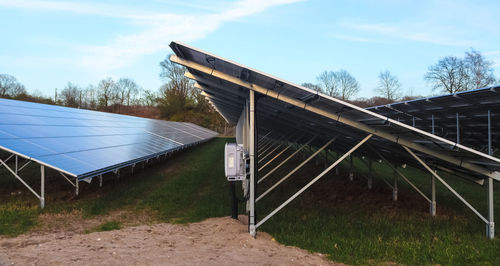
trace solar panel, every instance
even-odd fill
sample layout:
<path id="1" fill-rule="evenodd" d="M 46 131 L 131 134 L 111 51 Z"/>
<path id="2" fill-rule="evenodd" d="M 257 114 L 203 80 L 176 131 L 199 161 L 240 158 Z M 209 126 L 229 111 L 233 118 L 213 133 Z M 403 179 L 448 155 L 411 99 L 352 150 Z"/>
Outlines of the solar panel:
<path id="1" fill-rule="evenodd" d="M 172 42 L 171 47 L 179 59 L 185 60 L 189 72 L 187 76 L 195 80 L 199 87 L 203 88 L 211 102 L 231 123 L 236 124 L 242 112 L 248 90 L 245 86 L 259 88 L 258 107 L 260 111 L 257 115 L 261 130 L 266 124 L 266 131 L 299 132 L 317 135 L 333 136 L 340 133 L 344 139 L 339 144 L 347 147 L 366 136 L 367 131 L 377 133 L 370 143 L 385 151 L 385 156 L 397 162 L 410 162 L 415 161 L 399 146 L 402 144 L 416 148 L 421 156 L 447 167 L 464 172 L 473 177 L 484 178 L 487 172 L 496 178 L 500 177 L 500 159 L 455 142 L 412 127 L 404 123 L 353 105 L 280 79 L 181 43 Z M 295 100 L 303 104 L 305 108 L 301 108 L 278 98 L 280 97 Z M 372 154 L 371 149 L 365 147 L 360 153 Z M 481 174 L 466 168 L 482 169 Z M 266 93 L 276 95 L 278 97 L 266 97 Z M 190 67 L 189 63 L 193 63 L 201 68 Z M 319 112 L 310 112 L 312 108 Z M 470 167 L 464 167 L 470 161 Z M 322 112 L 328 115 L 321 115 Z"/>
<path id="2" fill-rule="evenodd" d="M 228 122 L 238 126 L 236 134 L 238 142 L 243 144 L 249 154 L 250 162 L 250 173 L 248 183 L 243 187 L 248 195 L 247 208 L 249 212 L 249 231 L 254 237 L 256 229 L 348 156 L 357 155 L 362 158 L 384 161 L 430 203 L 432 215 L 435 215 L 435 186 L 432 180 L 432 197 L 428 197 L 397 170 L 398 166 L 409 164 L 429 172 L 433 178 L 438 180 L 487 224 L 489 238 L 493 236 L 493 180 L 500 180 L 500 158 L 495 157 L 471 145 L 468 136 L 464 142 L 414 127 L 402 118 L 377 113 L 309 89 L 272 76 L 178 42 L 172 42 L 170 46 L 175 54 L 170 57 L 171 61 L 187 68 L 185 76 L 196 81 L 196 86 L 203 90 L 203 94 Z M 283 152 L 277 148 L 296 144 L 301 148 L 305 145 L 314 146 L 319 151 L 328 149 L 342 155 L 323 171 L 277 208 L 257 222 L 255 212 L 255 203 L 291 175 L 294 170 L 272 185 L 266 191 L 259 195 L 255 185 L 262 182 L 269 174 L 259 171 Z M 435 169 L 482 184 L 487 180 L 488 188 L 488 219 L 484 217 L 439 176 Z M 427 111 L 451 108 L 471 108 L 470 103 L 454 102 L 438 104 L 438 99 L 433 99 L 437 103 L 415 111 L 422 115 Z M 264 148 L 262 144 L 264 139 L 263 135 L 278 147 L 273 149 L 271 144 Z M 318 153 L 313 151 L 311 156 L 294 169 L 300 168 Z M 498 105 L 494 104 L 495 119 L 500 112 Z M 393 192 L 397 194 L 397 189 L 394 185 Z M 489 104 L 483 98 L 482 104 Z M 278 164 L 273 170 L 278 168 L 282 164 Z M 488 142 L 482 139 L 483 145 Z"/>
<path id="3" fill-rule="evenodd" d="M 488 134 L 490 134 L 492 148 L 500 148 L 500 128 L 498 120 L 500 119 L 500 86 L 496 86 L 444 95 L 400 102 L 367 108 L 369 110 L 391 118 L 426 131 L 451 140 L 456 141 L 484 152 L 488 154 Z M 490 119 L 490 133 L 488 133 L 488 115 Z"/>
<path id="4" fill-rule="evenodd" d="M 188 123 L 157 120 L 57 106 L 4 99 L 0 99 L 0 148 L 50 167 L 80 180 L 103 174 L 125 166 L 130 165 L 192 145 L 205 141 L 217 136 L 216 132 Z"/>

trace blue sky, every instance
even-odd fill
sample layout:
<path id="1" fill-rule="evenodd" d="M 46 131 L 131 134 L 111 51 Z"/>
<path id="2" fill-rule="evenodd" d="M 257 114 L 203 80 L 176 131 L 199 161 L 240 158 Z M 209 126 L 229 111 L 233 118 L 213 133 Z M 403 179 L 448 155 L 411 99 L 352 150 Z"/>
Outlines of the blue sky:
<path id="1" fill-rule="evenodd" d="M 325 70 L 347 69 L 361 83 L 361 90 L 356 97 L 374 97 L 378 72 L 388 69 L 399 78 L 406 94 L 421 95 L 437 94 L 422 79 L 428 67 L 447 55 L 463 56 L 464 52 L 473 47 L 495 63 L 495 74 L 500 77 L 500 23 L 496 13 L 500 8 L 500 1 L 398 1 L 394 0 L 358 1 L 281 0 L 199 1 L 166 0 L 132 1 L 119 0 L 92 1 L 0 0 L 1 41 L 0 46 L 0 73 L 12 74 L 31 91 L 53 96 L 54 88 L 62 89 L 68 81 L 84 87 L 108 76 L 115 78 L 130 77 L 146 89 L 157 89 L 161 84 L 159 77 L 159 62 L 172 52 L 167 45 L 174 40 L 183 42 L 296 83 L 315 82 L 318 74 Z"/>

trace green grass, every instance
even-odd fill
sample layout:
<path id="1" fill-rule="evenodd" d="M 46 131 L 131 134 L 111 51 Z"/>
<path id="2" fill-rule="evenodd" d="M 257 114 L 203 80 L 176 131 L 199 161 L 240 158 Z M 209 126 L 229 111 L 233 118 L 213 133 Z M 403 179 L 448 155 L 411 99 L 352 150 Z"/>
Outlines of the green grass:
<path id="1" fill-rule="evenodd" d="M 89 231 L 88 232 L 88 233 L 93 232 L 100 232 L 107 231 L 118 230 L 122 228 L 122 223 L 118 221 L 111 221 L 104 223 Z"/>
<path id="2" fill-rule="evenodd" d="M 492 241 L 485 238 L 485 225 L 469 210 L 438 182 L 437 184 L 437 203 L 438 217 L 429 216 L 428 203 L 399 179 L 399 199 L 396 203 L 391 200 L 391 190 L 379 179 L 384 176 L 388 182 L 393 182 L 392 171 L 385 164 L 374 163 L 373 168 L 375 175 L 373 189 L 368 190 L 363 176 L 368 174 L 367 166 L 355 157 L 354 164 L 356 171 L 355 180 L 351 182 L 347 179 L 348 163 L 343 161 L 339 177 L 330 172 L 258 229 L 272 234 L 279 242 L 326 254 L 334 261 L 352 264 L 378 264 L 386 262 L 409 264 L 464 264 L 500 265 L 500 242 L 498 238 Z M 48 177 L 47 208 L 40 212 L 36 200 L 16 181 L 0 172 L 0 234 L 14 236 L 36 227 L 39 214 L 79 211 L 87 218 L 123 210 L 141 215 L 150 215 L 161 221 L 177 223 L 195 222 L 211 217 L 226 216 L 230 215 L 229 186 L 223 174 L 223 145 L 233 139 L 216 139 L 209 142 L 177 154 L 165 161 L 129 177 L 125 173 L 120 180 L 108 175 L 104 179 L 104 186 L 101 190 L 95 182 L 89 185 L 84 184 L 80 197 L 73 198 L 71 187 L 53 173 Z M 311 162 L 263 200 L 257 204 L 257 219 L 261 219 L 315 176 L 322 171 L 323 166 Z M 486 214 L 486 188 L 462 180 L 443 175 L 447 182 L 475 206 L 481 213 Z M 408 167 L 402 171 L 428 195 L 430 190 L 430 175 Z M 295 166 L 297 161 L 277 171 L 257 188 L 260 193 Z M 113 222 L 100 225 L 92 230 L 96 231 L 117 229 L 124 226 L 122 221 L 113 218 Z M 496 221 L 500 221 L 500 186 L 495 185 L 495 211 Z M 29 180 L 34 187 L 38 186 L 36 178 Z M 28 169 L 36 177 L 38 168 Z M 23 191 L 20 195 L 10 192 Z"/>
<path id="3" fill-rule="evenodd" d="M 105 215 L 112 211 L 123 210 L 154 216 L 157 220 L 162 221 L 183 223 L 201 221 L 210 217 L 230 216 L 229 194 L 228 185 L 225 179 L 223 171 L 223 150 L 225 141 L 235 141 L 230 139 L 218 138 L 174 155 L 166 160 L 147 168 L 142 172 L 137 173 L 132 176 L 125 176 L 119 179 L 110 175 L 104 177 L 104 188 L 99 188 L 96 181 L 89 185 L 81 181 L 82 189 L 79 198 L 74 198 L 72 189 L 64 180 L 53 173 L 47 178 L 47 184 L 46 201 L 46 208 L 41 212 L 38 207 L 38 201 L 17 181 L 2 172 L 0 180 L 1 201 L 0 206 L 0 234 L 14 236 L 28 231 L 37 225 L 37 216 L 42 213 L 61 213 L 79 210 L 85 218 L 91 218 L 97 215 Z M 37 169 L 27 169 L 25 175 L 34 177 L 27 179 L 37 189 Z M 10 191 L 23 191 L 21 195 L 10 196 Z"/>
<path id="4" fill-rule="evenodd" d="M 354 182 L 348 181 L 348 161 L 342 162 L 340 175 L 336 176 L 332 173 L 327 175 L 258 229 L 271 233 L 281 243 L 297 246 L 313 252 L 320 252 L 328 255 L 334 261 L 352 264 L 375 264 L 387 262 L 394 262 L 406 264 L 448 264 L 468 265 L 473 264 L 500 265 L 500 241 L 496 239 L 492 241 L 485 238 L 485 224 L 443 186 L 437 182 L 437 201 L 438 217 L 430 217 L 428 203 L 400 178 L 398 182 L 400 200 L 396 202 L 391 201 L 392 190 L 379 178 L 384 177 L 388 182 L 393 183 L 393 171 L 384 164 L 374 163 L 373 168 L 375 174 L 374 185 L 371 191 L 367 189 L 366 180 L 363 176 L 368 174 L 368 168 L 356 157 L 354 163 L 356 173 Z M 258 216 L 262 217 L 322 171 L 322 166 L 316 168 L 313 163 L 293 178 L 285 182 L 279 190 L 273 193 L 258 206 Z M 443 174 L 443 178 L 482 213 L 486 216 L 486 193 L 484 187 Z M 430 175 L 410 167 L 402 171 L 425 192 L 430 195 Z M 497 185 L 495 189 L 495 216 L 500 218 L 500 190 Z M 263 191 L 277 179 L 272 178 L 260 185 L 259 191 Z M 284 168 L 281 173 L 275 174 L 275 178 L 282 176 L 288 171 Z"/>

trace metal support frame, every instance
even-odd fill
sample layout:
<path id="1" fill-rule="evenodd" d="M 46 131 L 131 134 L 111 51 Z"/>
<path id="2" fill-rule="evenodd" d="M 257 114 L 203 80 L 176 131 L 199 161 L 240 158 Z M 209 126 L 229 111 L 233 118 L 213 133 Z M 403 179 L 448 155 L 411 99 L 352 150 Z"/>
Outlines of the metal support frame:
<path id="1" fill-rule="evenodd" d="M 293 144 L 291 143 L 289 143 L 288 146 L 283 149 L 277 154 L 258 169 L 259 173 L 262 170 L 276 159 L 279 157 L 289 149 L 291 148 Z M 259 163 L 261 162 L 259 159 Z"/>
<path id="2" fill-rule="evenodd" d="M 482 215 L 468 202 L 457 192 L 447 183 L 434 171 L 419 157 L 410 149 L 408 147 L 402 146 L 410 155 L 414 158 L 429 172 L 437 179 L 453 194 L 478 216 L 482 221 L 486 223 L 487 226 L 492 226 L 489 221 Z M 487 230 L 487 234 L 488 232 L 490 230 Z"/>
<path id="3" fill-rule="evenodd" d="M 264 159 L 270 154 L 280 147 L 280 146 L 284 144 L 280 141 L 284 138 L 283 136 L 278 139 L 271 142 L 271 143 L 267 148 L 263 149 L 260 153 L 264 155 L 264 157 L 260 158 L 260 161 Z"/>
<path id="4" fill-rule="evenodd" d="M 393 169 L 393 177 L 394 181 L 392 197 L 393 201 L 397 201 L 398 199 L 398 182 L 396 170 L 397 170 L 397 166 L 396 164 L 392 167 Z M 390 162 L 389 165 L 391 165 Z"/>
<path id="5" fill-rule="evenodd" d="M 302 167 L 308 163 L 311 160 L 318 154 L 332 143 L 338 138 L 338 134 L 330 140 L 316 151 L 316 152 L 311 155 L 305 160 L 286 175 L 282 178 L 276 183 L 258 197 L 256 201 L 262 200 L 261 199 L 273 190 L 279 185 L 287 179 Z M 258 183 L 262 182 L 263 179 L 264 181 L 264 177 L 258 181 Z"/>
<path id="6" fill-rule="evenodd" d="M 259 167 L 259 171 L 269 164 L 271 162 L 289 149 L 293 144 L 293 142 L 300 140 L 302 137 L 301 135 L 300 137 L 296 139 L 293 141 L 289 141 L 288 139 L 284 140 L 282 140 L 280 144 L 274 149 L 268 153 L 258 160 L 258 163 L 261 163 L 266 158 L 270 155 L 274 153 L 278 148 L 284 145 L 285 145 L 288 141 L 289 145 L 283 149 L 273 158 L 260 168 Z"/>
<path id="7" fill-rule="evenodd" d="M 77 182 L 76 179 L 74 184 L 64 173 L 60 172 L 58 173 L 66 180 L 74 187 L 76 187 L 75 183 Z"/>
<path id="8" fill-rule="evenodd" d="M 500 180 L 500 173 L 491 171 L 483 167 L 445 154 L 411 141 L 404 136 L 396 135 L 386 131 L 371 127 L 358 121 L 352 120 L 345 116 L 327 111 L 317 107 L 308 104 L 298 99 L 292 98 L 254 83 L 250 83 L 233 76 L 212 68 L 189 60 L 183 59 L 175 55 L 170 55 L 170 61 L 198 71 L 226 81 L 233 84 L 262 94 L 266 96 L 289 104 L 344 124 L 358 129 L 367 133 L 372 134 L 392 142 L 409 147 L 415 150 L 426 154 L 447 162 L 475 172 L 490 177 Z M 409 129 L 421 135 L 431 137 L 436 140 L 451 145 L 456 145 L 456 147 L 468 152 L 500 163 L 500 159 L 494 157 L 448 140 L 428 133 L 392 119 L 374 113 L 370 113 L 371 116 L 387 120 L 387 121 L 400 127 Z M 369 112 L 359 107 L 325 95 L 320 96 L 339 103 L 345 106 L 348 106 L 361 112 Z M 189 76 L 197 80 L 197 76 L 190 74 Z"/>
<path id="9" fill-rule="evenodd" d="M 353 164 L 353 158 L 352 153 L 349 157 L 350 160 L 349 165 L 350 163 L 349 176 L 349 180 L 352 181 L 354 180 Z"/>
<path id="10" fill-rule="evenodd" d="M 255 148 L 255 135 L 256 131 L 255 122 L 255 92 L 251 90 L 249 92 L 249 145 L 250 167 L 249 202 L 249 232 L 252 237 L 256 237 L 256 230 L 255 203 L 255 199 L 256 191 L 255 187 L 256 175 L 256 160 L 257 158 Z"/>
<path id="11" fill-rule="evenodd" d="M 395 166 L 389 163 L 389 162 L 382 154 L 372 147 L 371 148 L 380 158 L 381 159 L 391 167 L 396 174 L 397 174 L 406 182 L 419 194 L 428 202 L 431 204 L 431 215 L 432 213 L 432 206 L 434 206 L 434 212 L 433 216 L 435 216 L 435 188 L 433 191 L 433 200 L 429 199 L 429 197 L 427 197 L 425 193 L 424 193 L 412 182 Z"/>
<path id="12" fill-rule="evenodd" d="M 40 190 L 40 194 L 39 194 L 32 188 L 20 177 L 18 173 L 19 173 L 20 169 L 18 169 L 17 173 L 7 165 L 6 160 L 4 160 L 0 159 L 0 164 L 2 165 L 17 179 L 31 192 L 40 200 L 40 204 L 41 208 L 44 208 L 45 204 L 45 196 L 44 198 L 45 192 L 45 172 L 44 167 L 45 166 L 41 165 L 40 174 L 41 185 Z M 26 163 L 25 166 L 27 165 Z"/>
<path id="13" fill-rule="evenodd" d="M 372 159 L 370 158 L 368 158 L 368 168 L 369 172 L 368 175 L 368 179 L 367 183 L 368 189 L 372 189 L 373 185 L 373 181 L 372 166 Z"/>
<path id="14" fill-rule="evenodd" d="M 260 177 L 258 183 L 262 182 L 262 180 L 263 180 L 269 176 L 283 165 L 292 158 L 298 153 L 311 142 L 316 138 L 316 136 L 312 138 L 309 141 L 302 145 L 293 153 L 284 160 L 279 164 L 268 172 L 261 178 Z"/>
<path id="15" fill-rule="evenodd" d="M 40 205 L 42 209 L 45 207 L 45 167 L 44 165 L 40 165 L 41 183 L 40 192 L 41 190 L 40 197 Z"/>
<path id="16" fill-rule="evenodd" d="M 456 143 L 459 144 L 460 142 L 460 132 L 459 127 L 460 129 L 459 124 L 459 114 L 457 111 L 456 116 Z"/>
<path id="17" fill-rule="evenodd" d="M 373 134 L 369 134 L 362 140 L 358 143 L 342 156 L 326 169 L 307 184 L 297 192 L 278 207 L 261 220 L 256 226 L 257 228 L 260 226 L 273 216 L 292 201 L 306 190 L 326 174 L 335 167 L 348 156 L 351 154 L 367 141 L 373 136 Z"/>
<path id="18" fill-rule="evenodd" d="M 488 188 L 487 186 L 488 194 L 488 216 L 487 233 L 487 237 L 491 239 L 495 238 L 494 237 L 495 232 L 494 227 L 494 202 L 493 197 L 494 193 L 493 186 L 493 178 L 489 177 L 488 178 Z M 488 110 L 488 153 L 489 155 L 493 155 L 492 143 L 491 130 L 491 112 L 492 111 Z"/>

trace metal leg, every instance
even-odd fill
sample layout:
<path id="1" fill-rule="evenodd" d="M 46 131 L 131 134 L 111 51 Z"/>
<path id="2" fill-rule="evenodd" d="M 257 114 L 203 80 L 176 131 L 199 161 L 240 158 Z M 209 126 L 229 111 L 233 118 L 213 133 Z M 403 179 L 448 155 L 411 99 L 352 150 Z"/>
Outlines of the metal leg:
<path id="1" fill-rule="evenodd" d="M 298 149 L 288 157 L 282 162 L 274 168 L 271 170 L 265 175 L 261 178 L 259 178 L 258 183 L 262 182 L 262 181 L 274 172 L 283 165 L 289 160 L 293 157 L 298 153 L 313 140 L 317 137 L 313 137 L 313 138 L 309 140 L 306 144 L 304 144 Z"/>
<path id="2" fill-rule="evenodd" d="M 102 187 L 103 181 L 102 175 L 99 175 L 99 187 Z"/>
<path id="3" fill-rule="evenodd" d="M 369 160 L 368 163 L 368 171 L 369 169 L 368 178 L 368 185 L 367 183 L 368 189 L 372 189 L 373 183 L 372 165 L 372 161 L 371 159 L 367 159 Z"/>
<path id="4" fill-rule="evenodd" d="M 393 196 L 392 194 L 393 201 L 397 201 L 398 199 L 398 183 L 396 171 L 397 167 L 397 165 L 394 165 L 393 174 L 394 181 L 393 192 Z"/>
<path id="5" fill-rule="evenodd" d="M 324 145 L 313 154 L 311 155 L 304 161 L 291 171 L 272 186 L 266 191 L 259 196 L 256 200 L 256 202 L 260 200 L 274 189 L 280 184 L 290 177 L 292 175 L 311 160 L 324 149 L 330 145 L 338 136 L 336 136 L 333 138 Z M 261 183 L 262 179 L 258 181 Z"/>
<path id="6" fill-rule="evenodd" d="M 428 171 L 437 179 L 451 192 L 470 209 L 484 222 L 487 224 L 490 222 L 484 217 L 469 203 L 457 192 L 448 184 L 434 171 L 419 157 L 412 151 L 408 148 L 404 146 L 401 146 L 413 157 Z"/>
<path id="7" fill-rule="evenodd" d="M 349 177 L 350 181 L 353 181 L 354 176 L 353 169 L 353 157 L 352 155 L 348 156 L 350 157 L 350 164 Z"/>
<path id="8" fill-rule="evenodd" d="M 15 155 L 15 173 L 18 174 L 18 157 L 19 156 Z"/>
<path id="9" fill-rule="evenodd" d="M 42 165 L 40 166 L 41 178 L 41 186 L 40 201 L 40 205 L 42 209 L 44 208 L 45 204 L 45 199 L 44 194 L 45 196 L 45 172 L 44 165 Z M 17 156 L 16 157 L 17 159 Z"/>
<path id="10" fill-rule="evenodd" d="M 261 226 L 264 223 L 270 218 L 287 205 L 293 200 L 301 194 L 321 178 L 327 173 L 335 167 L 348 156 L 351 154 L 367 141 L 374 135 L 370 134 L 362 140 L 336 161 L 321 173 L 317 176 L 301 189 L 292 196 L 273 211 L 260 221 L 259 222 L 256 226 L 257 227 Z"/>
<path id="11" fill-rule="evenodd" d="M 249 202 L 250 206 L 249 217 L 249 232 L 252 237 L 256 237 L 256 232 L 255 209 L 255 197 L 256 193 L 255 189 L 256 165 L 255 142 L 255 130 L 256 132 L 255 123 L 255 94 L 253 90 L 249 90 L 249 101 L 250 107 L 249 105 L 250 127 L 249 141 L 250 171 L 250 189 Z"/>
<path id="12" fill-rule="evenodd" d="M 387 161 L 384 156 L 377 151 L 372 147 L 371 147 L 374 152 L 386 163 L 404 180 L 413 188 L 425 199 L 430 203 L 431 203 L 431 200 L 414 184 L 400 171 L 398 170 L 396 166 L 394 166 Z"/>
<path id="13" fill-rule="evenodd" d="M 431 195 L 430 210 L 431 216 L 435 217 L 436 215 L 436 192 L 435 183 L 435 179 L 434 175 L 431 175 Z"/>
<path id="14" fill-rule="evenodd" d="M 494 215 L 493 184 L 493 180 L 490 176 L 488 179 L 488 221 L 489 221 L 487 225 L 487 235 L 489 239 L 493 239 L 494 237 Z M 492 145 L 491 132 L 491 112 L 492 111 L 488 110 L 488 153 L 489 155 L 493 155 Z"/>
<path id="15" fill-rule="evenodd" d="M 493 180 L 490 176 L 490 178 L 488 178 L 488 216 L 487 231 L 487 236 L 490 240 L 494 238 L 494 210 L 493 191 Z"/>
<path id="16" fill-rule="evenodd" d="M 79 194 L 79 181 L 77 177 L 75 180 L 75 195 L 78 196 Z"/>

